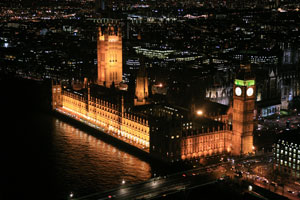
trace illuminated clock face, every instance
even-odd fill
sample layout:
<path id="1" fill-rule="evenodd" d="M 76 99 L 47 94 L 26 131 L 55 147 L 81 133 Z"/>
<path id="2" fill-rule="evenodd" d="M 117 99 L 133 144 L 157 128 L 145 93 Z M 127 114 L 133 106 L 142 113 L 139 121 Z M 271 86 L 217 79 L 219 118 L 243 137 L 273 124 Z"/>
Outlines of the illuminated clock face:
<path id="1" fill-rule="evenodd" d="M 241 96 L 242 92 L 241 88 L 240 87 L 236 87 L 235 89 L 235 93 L 237 96 Z"/>
<path id="2" fill-rule="evenodd" d="M 247 96 L 252 96 L 254 91 L 253 88 L 248 88 L 246 94 L 247 92 Z"/>

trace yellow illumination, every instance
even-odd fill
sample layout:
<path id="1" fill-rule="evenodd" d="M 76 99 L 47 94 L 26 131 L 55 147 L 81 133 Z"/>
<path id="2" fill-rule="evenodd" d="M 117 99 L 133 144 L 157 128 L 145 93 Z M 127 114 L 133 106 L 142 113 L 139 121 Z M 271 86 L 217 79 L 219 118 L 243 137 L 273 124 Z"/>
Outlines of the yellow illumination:
<path id="1" fill-rule="evenodd" d="M 201 116 L 202 114 L 203 116 L 203 111 L 202 110 L 198 110 L 197 113 L 197 115 Z"/>

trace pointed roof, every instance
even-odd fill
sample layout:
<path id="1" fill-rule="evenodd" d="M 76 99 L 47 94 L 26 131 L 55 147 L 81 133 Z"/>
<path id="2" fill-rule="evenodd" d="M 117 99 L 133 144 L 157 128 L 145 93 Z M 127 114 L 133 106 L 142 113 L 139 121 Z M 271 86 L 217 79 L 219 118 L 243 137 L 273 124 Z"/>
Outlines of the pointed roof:
<path id="1" fill-rule="evenodd" d="M 249 64 L 242 64 L 241 63 L 240 68 L 237 74 L 236 75 L 236 79 L 243 80 L 254 80 L 255 78 L 255 77 L 251 70 L 251 65 Z"/>
<path id="2" fill-rule="evenodd" d="M 269 75 L 269 77 L 275 77 L 275 75 L 273 69 L 272 69 Z"/>

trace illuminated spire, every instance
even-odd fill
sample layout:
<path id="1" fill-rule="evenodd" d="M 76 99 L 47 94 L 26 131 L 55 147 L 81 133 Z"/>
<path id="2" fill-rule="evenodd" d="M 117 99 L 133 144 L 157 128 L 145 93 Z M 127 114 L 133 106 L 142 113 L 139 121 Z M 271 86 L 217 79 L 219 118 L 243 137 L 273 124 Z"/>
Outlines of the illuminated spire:
<path id="1" fill-rule="evenodd" d="M 135 105 L 142 105 L 146 104 L 146 99 L 147 99 L 149 95 L 148 88 L 148 81 L 146 69 L 143 63 L 141 63 L 140 69 L 139 69 L 136 80 L 135 99 Z"/>

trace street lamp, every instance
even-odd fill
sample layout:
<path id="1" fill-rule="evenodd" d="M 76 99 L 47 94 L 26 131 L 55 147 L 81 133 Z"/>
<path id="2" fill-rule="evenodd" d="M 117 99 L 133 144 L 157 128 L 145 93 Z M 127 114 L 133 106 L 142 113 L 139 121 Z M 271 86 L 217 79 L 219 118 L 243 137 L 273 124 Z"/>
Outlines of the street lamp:
<path id="1" fill-rule="evenodd" d="M 252 152 L 256 153 L 255 152 L 255 148 L 256 147 L 252 146 Z"/>
<path id="2" fill-rule="evenodd" d="M 123 184 L 125 184 L 125 180 L 123 178 L 122 183 Z"/>
<path id="3" fill-rule="evenodd" d="M 203 111 L 201 110 L 199 110 L 196 112 L 198 116 L 202 116 L 203 115 Z"/>
<path id="4" fill-rule="evenodd" d="M 72 199 L 74 197 L 74 193 L 72 191 L 69 195 L 69 198 L 67 199 Z"/>

